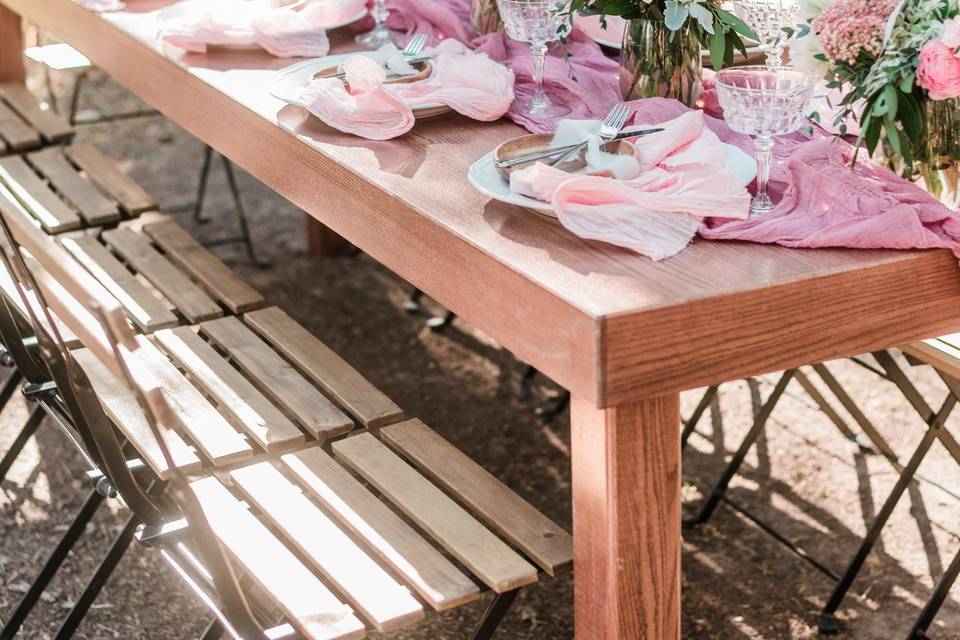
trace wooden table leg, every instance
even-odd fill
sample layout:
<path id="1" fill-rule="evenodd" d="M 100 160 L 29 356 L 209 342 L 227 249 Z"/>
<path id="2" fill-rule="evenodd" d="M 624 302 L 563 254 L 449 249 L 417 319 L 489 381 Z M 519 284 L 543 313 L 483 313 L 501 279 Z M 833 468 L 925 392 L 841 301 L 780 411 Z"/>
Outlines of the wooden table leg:
<path id="1" fill-rule="evenodd" d="M 20 16 L 0 4 L 0 81 L 23 81 L 25 77 L 25 69 L 23 59 L 23 39 Z"/>
<path id="2" fill-rule="evenodd" d="M 352 248 L 351 243 L 307 213 L 306 218 L 309 250 L 312 255 L 333 257 L 345 254 Z"/>
<path id="3" fill-rule="evenodd" d="M 577 640 L 680 640 L 681 473 L 679 395 L 671 395 L 606 409 L 598 409 L 591 403 L 574 397 L 571 411 L 575 572 L 575 623 Z"/>

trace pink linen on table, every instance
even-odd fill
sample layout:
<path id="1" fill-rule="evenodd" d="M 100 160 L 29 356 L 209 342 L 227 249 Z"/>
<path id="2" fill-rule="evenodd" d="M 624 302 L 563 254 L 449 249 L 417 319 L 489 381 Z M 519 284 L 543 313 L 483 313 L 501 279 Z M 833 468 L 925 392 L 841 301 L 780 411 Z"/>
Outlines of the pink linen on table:
<path id="1" fill-rule="evenodd" d="M 373 140 L 385 140 L 403 135 L 413 127 L 415 120 L 412 109 L 383 83 L 386 77 L 386 71 L 381 64 L 368 57 L 359 55 L 350 58 L 343 63 L 347 84 L 336 78 L 326 78 L 313 80 L 302 90 L 301 99 L 308 110 L 327 124 L 339 130 Z"/>
<path id="2" fill-rule="evenodd" d="M 391 89 L 413 108 L 436 103 L 446 104 L 462 115 L 481 121 L 493 121 L 502 117 L 512 104 L 514 77 L 510 70 L 491 60 L 486 55 L 473 53 L 463 44 L 455 40 L 445 40 L 435 48 L 427 50 L 427 54 L 434 58 L 434 70 L 430 77 L 418 82 L 392 85 Z"/>
<path id="3" fill-rule="evenodd" d="M 452 38 L 469 45 L 475 36 L 470 20 L 470 0 L 387 0 L 387 6 L 390 11 L 388 26 L 392 29 L 410 36 L 417 34 L 427 34 L 429 46 L 434 46 L 444 39 Z"/>
<path id="4" fill-rule="evenodd" d="M 241 46 L 258 45 L 276 57 L 303 57 L 324 56 L 330 51 L 325 27 L 342 21 L 364 9 L 365 0 L 322 0 L 310 3 L 299 11 L 286 8 L 273 8 L 267 3 L 239 3 L 234 0 L 212 0 L 208 2 L 194 2 L 183 7 L 180 12 L 167 18 L 160 26 L 158 36 L 170 44 L 194 52 L 205 52 L 208 46 Z"/>
<path id="5" fill-rule="evenodd" d="M 622 43 L 626 26 L 626 22 L 621 16 L 606 16 L 606 29 L 601 25 L 601 18 L 598 14 L 594 16 L 577 16 L 573 24 L 592 39 L 615 44 L 618 46 Z"/>
<path id="6" fill-rule="evenodd" d="M 120 0 L 73 0 L 78 4 L 94 12 L 107 12 L 124 10 L 126 7 L 125 3 Z"/>
<path id="7" fill-rule="evenodd" d="M 427 51 L 432 56 L 434 69 L 429 78 L 411 83 L 384 84 L 386 72 L 381 63 L 361 54 L 348 58 L 344 64 L 347 84 L 336 78 L 317 79 L 309 83 L 300 95 L 305 107 L 328 125 L 342 131 L 375 140 L 391 139 L 407 133 L 414 124 L 414 108 L 434 104 L 444 104 L 475 120 L 492 121 L 502 117 L 513 101 L 513 73 L 484 55 L 472 52 L 459 42 L 450 39 Z"/>

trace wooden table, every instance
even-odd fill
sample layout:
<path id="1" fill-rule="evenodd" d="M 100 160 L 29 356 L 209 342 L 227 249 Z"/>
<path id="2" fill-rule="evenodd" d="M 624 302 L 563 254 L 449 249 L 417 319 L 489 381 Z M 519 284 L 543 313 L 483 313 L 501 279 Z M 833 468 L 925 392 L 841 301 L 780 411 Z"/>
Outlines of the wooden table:
<path id="1" fill-rule="evenodd" d="M 22 78 L 20 42 L 14 11 L 73 45 L 125 86 L 308 213 L 571 391 L 576 623 L 577 638 L 672 640 L 680 637 L 680 463 L 678 393 L 683 390 L 960 330 L 960 283 L 956 260 L 947 252 L 805 251 L 747 244 L 698 242 L 678 256 L 658 264 L 625 250 L 575 238 L 556 223 L 529 212 L 493 202 L 474 191 L 465 179 L 468 166 L 498 143 L 521 132 L 510 122 L 481 124 L 456 116 L 423 123 L 398 141 L 370 142 L 333 131 L 266 93 L 273 73 L 291 63 L 255 53 L 182 54 L 155 41 L 155 11 L 170 0 L 128 0 L 129 12 L 97 16 L 65 0 L 0 0 L 0 78 Z"/>

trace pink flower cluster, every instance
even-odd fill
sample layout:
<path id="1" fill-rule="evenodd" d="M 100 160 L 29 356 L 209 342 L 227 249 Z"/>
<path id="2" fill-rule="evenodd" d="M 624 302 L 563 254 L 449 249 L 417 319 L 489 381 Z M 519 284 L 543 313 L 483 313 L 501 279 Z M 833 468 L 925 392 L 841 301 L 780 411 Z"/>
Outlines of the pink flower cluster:
<path id="1" fill-rule="evenodd" d="M 940 37 L 927 43 L 920 52 L 917 73 L 917 83 L 926 90 L 931 100 L 944 100 L 960 97 L 960 37 L 960 17 L 955 17 L 945 22 L 943 31 Z"/>
<path id="2" fill-rule="evenodd" d="M 833 62 L 855 64 L 861 52 L 875 57 L 881 52 L 886 21 L 898 4 L 898 0 L 838 0 L 823 11 L 813 24 L 826 57 Z"/>

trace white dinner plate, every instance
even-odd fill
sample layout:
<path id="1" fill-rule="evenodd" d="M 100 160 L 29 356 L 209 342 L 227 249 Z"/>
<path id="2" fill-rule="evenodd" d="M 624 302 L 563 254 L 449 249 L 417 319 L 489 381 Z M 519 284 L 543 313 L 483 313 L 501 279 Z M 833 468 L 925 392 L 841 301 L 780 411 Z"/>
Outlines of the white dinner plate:
<path id="1" fill-rule="evenodd" d="M 500 174 L 494 165 L 492 150 L 473 164 L 468 171 L 468 179 L 478 191 L 498 201 L 531 209 L 550 217 L 557 217 L 551 204 L 511 191 L 508 182 Z M 757 169 L 755 160 L 736 146 L 725 144 L 727 154 L 725 166 L 726 171 L 738 177 L 744 186 L 749 185 L 756 177 Z"/>
<path id="2" fill-rule="evenodd" d="M 338 66 L 353 55 L 364 55 L 384 64 L 393 53 L 378 51 L 364 51 L 333 55 L 304 61 L 286 68 L 277 73 L 272 80 L 269 90 L 271 95 L 289 104 L 301 107 L 305 106 L 299 97 L 302 89 L 307 85 L 318 72 Z M 440 103 L 431 103 L 415 107 L 414 112 L 415 117 L 421 119 L 452 111 L 448 105 Z"/>

